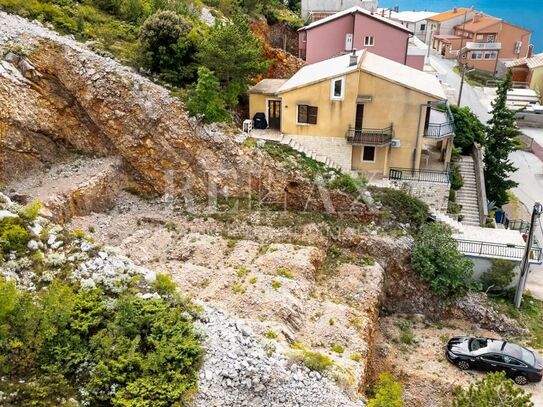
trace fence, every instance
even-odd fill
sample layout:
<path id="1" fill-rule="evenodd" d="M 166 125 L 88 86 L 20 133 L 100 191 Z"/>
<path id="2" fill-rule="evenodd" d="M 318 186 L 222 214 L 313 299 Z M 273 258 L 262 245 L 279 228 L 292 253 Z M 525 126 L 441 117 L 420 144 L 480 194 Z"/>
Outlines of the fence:
<path id="1" fill-rule="evenodd" d="M 422 169 L 416 170 L 405 168 L 389 168 L 389 180 L 419 181 L 441 183 L 450 183 L 450 171 L 445 171 Z"/>

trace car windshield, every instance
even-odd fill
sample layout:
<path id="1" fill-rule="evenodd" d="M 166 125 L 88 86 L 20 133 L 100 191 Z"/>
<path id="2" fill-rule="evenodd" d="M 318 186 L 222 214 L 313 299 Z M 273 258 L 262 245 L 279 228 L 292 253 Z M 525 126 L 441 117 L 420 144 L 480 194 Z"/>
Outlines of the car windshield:
<path id="1" fill-rule="evenodd" d="M 521 348 L 522 351 L 521 356 L 521 360 L 530 365 L 533 366 L 535 365 L 535 358 L 534 354 L 530 350 L 523 348 Z"/>
<path id="2" fill-rule="evenodd" d="M 478 338 L 474 338 L 469 341 L 469 349 L 471 352 L 476 351 L 483 348 L 487 347 L 487 341 L 486 339 Z"/>

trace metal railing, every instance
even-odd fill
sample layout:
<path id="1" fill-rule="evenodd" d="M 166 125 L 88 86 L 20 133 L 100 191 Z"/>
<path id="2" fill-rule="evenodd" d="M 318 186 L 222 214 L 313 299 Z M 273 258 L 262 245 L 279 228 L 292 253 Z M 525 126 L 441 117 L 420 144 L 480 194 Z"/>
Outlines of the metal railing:
<path id="1" fill-rule="evenodd" d="M 392 124 L 388 127 L 380 129 L 374 128 L 364 128 L 358 129 L 350 127 L 349 128 L 346 135 L 347 142 L 351 144 L 378 145 L 384 145 L 390 143 L 393 137 L 394 132 L 393 130 L 393 126 Z"/>
<path id="2" fill-rule="evenodd" d="M 499 50 L 502 48 L 502 44 L 499 42 L 467 42 L 465 47 L 469 50 Z"/>
<path id="3" fill-rule="evenodd" d="M 444 138 L 454 134 L 454 121 L 449 121 L 444 123 L 438 124 L 429 123 L 424 130 L 424 137 L 440 139 L 438 138 Z"/>
<path id="4" fill-rule="evenodd" d="M 494 243 L 457 239 L 458 249 L 461 253 L 468 255 L 472 255 L 484 257 L 499 258 L 521 261 L 524 255 L 525 246 Z M 542 249 L 533 245 L 530 254 L 530 263 L 542 263 Z"/>
<path id="5" fill-rule="evenodd" d="M 522 219 L 517 219 L 511 220 L 506 216 L 505 215 L 503 225 L 508 229 L 520 231 L 521 233 L 525 233 L 529 232 L 530 222 Z"/>
<path id="6" fill-rule="evenodd" d="M 450 171 L 441 171 L 437 170 L 421 169 L 415 170 L 407 168 L 389 168 L 389 179 L 392 180 L 415 181 L 442 183 L 448 184 L 450 181 Z"/>

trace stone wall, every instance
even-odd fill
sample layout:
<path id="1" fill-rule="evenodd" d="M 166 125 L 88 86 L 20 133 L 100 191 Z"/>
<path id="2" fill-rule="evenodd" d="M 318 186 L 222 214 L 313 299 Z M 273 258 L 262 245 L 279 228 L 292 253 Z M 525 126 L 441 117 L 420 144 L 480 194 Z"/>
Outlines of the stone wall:
<path id="1" fill-rule="evenodd" d="M 431 207 L 441 212 L 447 213 L 449 192 L 450 190 L 450 184 L 419 181 L 393 180 L 388 180 L 392 187 L 400 189 L 405 189 L 412 195 L 420 199 Z"/>
<path id="2" fill-rule="evenodd" d="M 342 170 L 347 173 L 351 171 L 352 151 L 352 146 L 347 143 L 344 137 L 324 137 L 320 136 L 316 137 L 311 136 L 289 135 L 292 139 L 305 147 L 315 153 L 326 156 L 336 163 L 341 166 Z"/>

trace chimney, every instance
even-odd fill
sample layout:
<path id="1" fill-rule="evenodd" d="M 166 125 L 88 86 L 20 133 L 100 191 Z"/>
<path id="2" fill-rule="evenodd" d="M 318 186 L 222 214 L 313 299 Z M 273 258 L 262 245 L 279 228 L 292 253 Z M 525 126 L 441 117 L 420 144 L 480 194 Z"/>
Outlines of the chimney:
<path id="1" fill-rule="evenodd" d="M 353 66 L 357 65 L 357 58 L 358 60 L 356 53 L 356 49 L 353 49 L 349 57 L 349 66 Z"/>
<path id="2" fill-rule="evenodd" d="M 528 48 L 527 57 L 527 58 L 531 58 L 533 56 L 533 52 L 534 46 L 533 44 L 530 44 Z"/>
<path id="3" fill-rule="evenodd" d="M 453 13 L 456 14 L 458 10 L 456 7 L 453 9 Z"/>
<path id="4" fill-rule="evenodd" d="M 483 16 L 482 13 L 475 13 L 473 18 L 473 22 L 475 23 L 479 21 L 480 21 Z"/>

